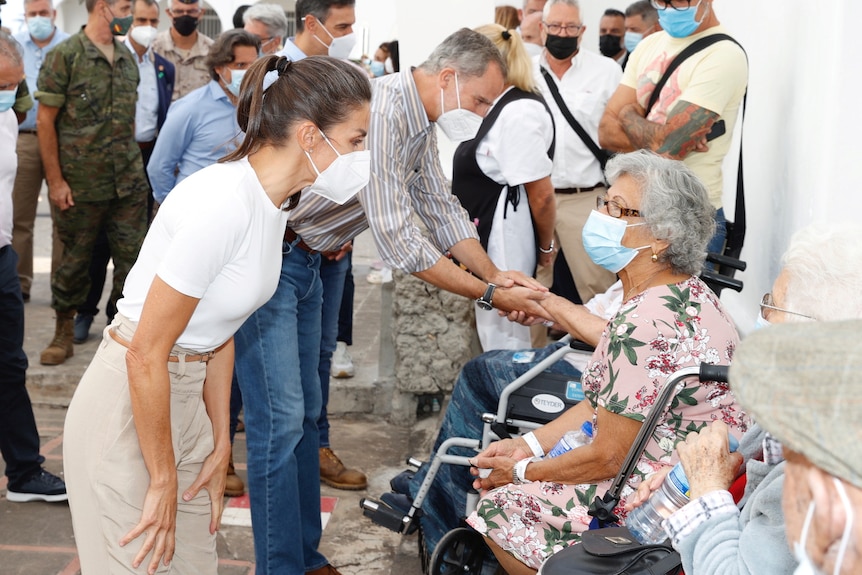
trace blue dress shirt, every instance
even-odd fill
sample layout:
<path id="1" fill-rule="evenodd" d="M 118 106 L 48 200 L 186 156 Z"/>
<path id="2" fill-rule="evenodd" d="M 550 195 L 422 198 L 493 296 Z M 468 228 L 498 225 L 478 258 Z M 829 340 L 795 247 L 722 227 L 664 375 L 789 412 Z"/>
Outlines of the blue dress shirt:
<path id="1" fill-rule="evenodd" d="M 23 48 L 24 60 L 24 70 L 27 84 L 31 97 L 37 90 L 37 82 L 40 70 L 46 54 L 57 45 L 70 36 L 55 26 L 53 38 L 45 47 L 41 48 L 34 43 L 32 38 L 26 29 L 13 36 Z M 33 101 L 33 107 L 27 112 L 25 120 L 19 126 L 19 130 L 36 130 L 36 118 L 38 107 L 38 101 L 34 96 Z"/>
<path id="2" fill-rule="evenodd" d="M 176 184 L 204 167 L 214 164 L 220 158 L 234 150 L 241 140 L 242 135 L 236 120 L 236 109 L 218 82 L 212 79 L 208 84 L 191 92 L 173 103 L 170 107 L 165 121 L 160 131 L 147 168 L 155 200 L 161 204 Z"/>

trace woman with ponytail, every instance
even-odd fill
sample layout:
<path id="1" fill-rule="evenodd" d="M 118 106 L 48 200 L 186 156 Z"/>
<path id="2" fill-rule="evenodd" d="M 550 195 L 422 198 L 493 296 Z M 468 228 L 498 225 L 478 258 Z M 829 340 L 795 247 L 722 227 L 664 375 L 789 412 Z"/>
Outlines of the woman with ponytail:
<path id="1" fill-rule="evenodd" d="M 334 172 L 350 162 L 353 151 L 362 150 L 369 120 L 370 83 L 353 65 L 332 58 L 312 57 L 295 63 L 273 55 L 254 62 L 243 80 L 237 108 L 239 126 L 245 131 L 244 141 L 232 154 L 181 181 L 161 206 L 126 282 L 118 313 L 76 391 L 65 422 L 64 463 L 76 541 L 83 574 L 128 572 L 144 564 L 148 574 L 171 562 L 174 574 L 217 574 L 216 539 L 229 454 L 228 404 L 234 359 L 233 335 L 244 321 L 274 294 L 281 270 L 282 240 L 288 215 L 303 188 L 326 195 Z M 264 88 L 267 74 L 277 78 Z"/>

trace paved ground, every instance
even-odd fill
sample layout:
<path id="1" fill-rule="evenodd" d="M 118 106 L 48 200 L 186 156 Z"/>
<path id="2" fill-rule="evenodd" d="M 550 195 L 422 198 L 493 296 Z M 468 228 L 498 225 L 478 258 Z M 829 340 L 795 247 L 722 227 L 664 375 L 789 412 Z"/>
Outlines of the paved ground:
<path id="1" fill-rule="evenodd" d="M 323 496 L 334 506 L 324 531 L 321 549 L 345 575 L 417 575 L 421 573 L 415 536 L 403 537 L 375 525 L 361 515 L 359 499 L 366 496 L 375 497 L 388 489 L 388 480 L 403 468 L 404 457 L 426 444 L 436 425 L 434 419 L 421 420 L 411 428 L 393 426 L 385 419 L 371 415 L 376 388 L 380 322 L 380 286 L 368 284 L 364 279 L 376 257 L 370 237 L 360 236 L 354 258 L 356 286 L 353 358 L 357 366 L 356 378 L 336 382 L 331 402 L 333 447 L 346 462 L 365 471 L 369 477 L 368 491 L 346 492 L 323 486 Z M 53 333 L 53 314 L 49 306 L 50 222 L 43 201 L 37 223 L 37 272 L 31 302 L 26 305 L 27 332 L 25 346 L 31 365 L 28 375 L 28 384 L 34 403 L 47 469 L 62 475 L 62 432 L 65 408 L 77 382 L 95 350 L 98 338 L 95 334 L 88 343 L 75 346 L 75 356 L 62 366 L 45 367 L 38 364 L 38 353 L 50 340 Z M 0 572 L 4 575 L 74 575 L 79 573 L 68 505 L 39 503 L 16 504 L 4 499 L 6 482 L 4 476 L 0 481 Z M 254 559 L 250 527 L 223 524 L 218 540 L 221 575 L 254 573 Z M 245 475 L 245 443 L 243 433 L 236 438 L 235 456 L 239 475 Z M 103 325 L 103 315 L 96 322 Z"/>

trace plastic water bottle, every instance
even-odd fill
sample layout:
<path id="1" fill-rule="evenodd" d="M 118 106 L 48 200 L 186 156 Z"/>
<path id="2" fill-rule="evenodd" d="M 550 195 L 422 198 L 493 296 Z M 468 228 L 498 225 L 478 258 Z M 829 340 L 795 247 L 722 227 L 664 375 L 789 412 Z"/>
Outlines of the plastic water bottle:
<path id="1" fill-rule="evenodd" d="M 660 544 L 667 539 L 668 535 L 662 525 L 663 520 L 688 503 L 690 494 L 690 487 L 681 463 L 677 463 L 666 477 L 659 489 L 643 504 L 634 510 L 627 516 L 625 525 L 634 536 L 643 544 Z M 734 436 L 728 435 L 730 452 L 736 451 L 739 445 L 737 440 Z"/>
<path id="2" fill-rule="evenodd" d="M 593 438 L 593 427 L 591 421 L 585 421 L 578 430 L 568 431 L 547 454 L 547 457 L 552 458 L 560 455 L 578 447 L 591 443 Z"/>

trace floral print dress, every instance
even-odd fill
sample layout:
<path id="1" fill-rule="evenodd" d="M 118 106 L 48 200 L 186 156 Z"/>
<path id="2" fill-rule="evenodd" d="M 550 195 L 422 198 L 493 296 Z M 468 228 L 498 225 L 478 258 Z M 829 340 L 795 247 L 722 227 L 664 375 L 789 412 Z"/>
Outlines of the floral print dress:
<path id="1" fill-rule="evenodd" d="M 626 302 L 608 324 L 582 378 L 584 392 L 590 402 L 617 414 L 643 421 L 656 399 L 668 375 L 681 368 L 702 364 L 729 364 L 738 342 L 737 331 L 712 291 L 698 278 L 693 277 L 681 283 L 650 288 Z M 611 479 L 598 484 L 567 485 L 547 482 L 503 486 L 486 493 L 476 511 L 467 519 L 470 525 L 535 570 L 552 554 L 578 541 L 592 519 L 586 512 L 595 496 L 602 496 L 610 486 Z M 726 384 L 715 382 L 700 383 L 693 377 L 671 403 L 624 489 L 616 514 L 624 518 L 623 506 L 643 478 L 661 467 L 679 461 L 673 447 L 691 431 L 698 431 L 710 422 L 719 419 L 725 422 L 735 436 L 741 437 L 749 421 Z"/>

